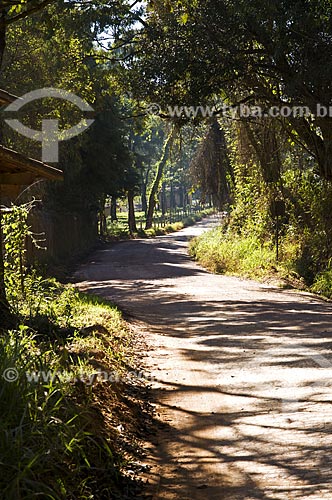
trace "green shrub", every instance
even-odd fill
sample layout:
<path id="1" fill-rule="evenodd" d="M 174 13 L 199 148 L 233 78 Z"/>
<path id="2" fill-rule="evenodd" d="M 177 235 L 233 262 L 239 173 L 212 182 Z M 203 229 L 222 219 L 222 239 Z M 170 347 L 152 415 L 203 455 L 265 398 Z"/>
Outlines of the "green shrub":
<path id="1" fill-rule="evenodd" d="M 312 284 L 311 290 L 315 293 L 317 293 L 322 295 L 328 298 L 332 298 L 332 269 L 327 269 L 327 270 L 320 273 L 316 276 L 313 285 Z"/>
<path id="2" fill-rule="evenodd" d="M 139 217 L 136 217 L 138 229 L 136 234 L 130 235 L 126 218 L 127 218 L 126 214 L 119 214 L 119 221 L 111 222 L 109 217 L 107 223 L 108 235 L 111 240 L 117 240 L 128 239 L 132 237 L 149 238 L 174 232 L 180 230 L 185 227 L 194 225 L 197 222 L 203 220 L 201 219 L 215 213 L 215 209 L 211 208 L 212 209 L 206 209 L 198 213 L 193 213 L 184 217 L 181 221 L 169 223 L 169 222 L 164 226 L 157 225 L 147 230 L 140 228 L 140 220 L 145 224 L 145 217 L 143 212 L 139 213 Z M 161 213 L 158 213 L 159 221 L 161 221 Z"/>
<path id="3" fill-rule="evenodd" d="M 189 216 L 185 218 L 183 222 L 185 228 L 186 227 L 191 226 L 195 224 L 196 220 L 191 216 Z"/>

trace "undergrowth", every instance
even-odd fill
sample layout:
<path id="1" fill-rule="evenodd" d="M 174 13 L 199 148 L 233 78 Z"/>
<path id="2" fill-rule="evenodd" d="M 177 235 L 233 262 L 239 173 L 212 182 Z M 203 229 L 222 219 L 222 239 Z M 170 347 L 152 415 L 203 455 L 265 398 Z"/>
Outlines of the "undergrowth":
<path id="1" fill-rule="evenodd" d="M 203 266 L 212 272 L 223 274 L 232 274 L 259 279 L 270 278 L 279 279 L 280 286 L 293 286 L 307 289 L 326 298 L 332 298 L 332 270 L 330 266 L 325 270 L 317 273 L 314 277 L 312 283 L 305 280 L 305 276 L 300 273 L 302 258 L 301 243 L 297 241 L 292 241 L 285 239 L 280 248 L 280 260 L 276 263 L 276 252 L 272 241 L 262 242 L 256 235 L 241 235 L 225 232 L 224 228 L 216 228 L 192 240 L 189 247 L 190 255 Z"/>
<path id="2" fill-rule="evenodd" d="M 118 382 L 126 377 L 126 366 L 130 359 L 130 333 L 119 312 L 107 303 L 65 287 L 54 281 L 43 280 L 33 298 L 27 292 L 28 300 L 18 329 L 4 333 L 0 339 L 1 399 L 0 450 L 1 464 L 0 485 L 1 499 L 12 500 L 34 498 L 67 499 L 91 499 L 121 498 L 120 492 L 127 460 L 121 449 L 121 441 L 117 427 L 119 423 L 112 415 L 114 405 L 118 405 L 116 387 Z M 41 293 L 42 285 L 45 293 Z"/>
<path id="3" fill-rule="evenodd" d="M 7 297 L 17 324 L 9 331 L 2 329 L 0 340 L 0 498 L 4 500 L 25 500 L 38 498 L 55 500 L 126 499 L 137 497 L 138 485 L 128 470 L 134 470 L 134 461 L 140 454 L 137 418 L 145 418 L 138 401 L 128 394 L 128 387 L 132 394 L 145 383 L 132 376 L 135 372 L 132 347 L 133 335 L 116 307 L 96 297 L 80 293 L 72 287 L 63 285 L 51 278 L 43 278 L 34 270 L 27 269 L 23 241 L 29 234 L 27 223 L 28 208 L 16 208 L 5 217 L 5 260 Z"/>
<path id="4" fill-rule="evenodd" d="M 316 275 L 314 282 L 311 288 L 312 291 L 316 293 L 326 297 L 330 299 L 332 298 L 332 270 L 330 267 L 324 271 L 321 272 Z"/>
<path id="5" fill-rule="evenodd" d="M 332 221 L 331 217 L 332 201 L 332 183 L 317 176 L 317 167 L 310 157 L 304 156 L 299 164 L 294 159 L 298 153 L 293 143 L 284 157 L 282 166 L 278 175 L 272 176 L 248 144 L 246 134 L 242 129 L 240 139 L 234 141 L 232 148 L 232 161 L 235 179 L 232 196 L 232 204 L 229 208 L 229 214 L 223 228 L 203 235 L 191 243 L 191 254 L 210 270 L 216 272 L 237 274 L 277 282 L 281 286 L 305 289 L 332 299 Z M 277 228 L 279 237 L 280 249 L 278 263 L 276 258 L 275 243 Z M 276 207 L 280 213 L 277 219 Z"/>
<path id="6" fill-rule="evenodd" d="M 280 260 L 276 263 L 276 252 L 275 247 L 272 241 L 261 241 L 259 237 L 255 235 L 242 235 L 231 232 L 227 232 L 223 226 L 204 233 L 199 237 L 192 240 L 190 244 L 190 254 L 205 267 L 213 272 L 235 274 L 255 278 L 262 278 L 276 274 L 281 278 L 293 277 L 294 278 L 300 278 L 296 271 L 296 264 L 298 253 L 298 245 L 290 241 L 284 241 L 280 251 Z"/>

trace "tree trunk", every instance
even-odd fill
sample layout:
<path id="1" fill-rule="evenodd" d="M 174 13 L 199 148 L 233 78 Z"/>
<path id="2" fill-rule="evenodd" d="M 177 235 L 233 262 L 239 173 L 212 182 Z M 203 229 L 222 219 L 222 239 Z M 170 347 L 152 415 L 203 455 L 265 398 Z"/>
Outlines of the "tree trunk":
<path id="1" fill-rule="evenodd" d="M 166 203 L 166 184 L 164 181 L 162 184 L 161 205 L 162 216 L 165 216 L 167 208 Z"/>
<path id="2" fill-rule="evenodd" d="M 183 184 L 181 184 L 179 190 L 179 206 L 183 208 L 185 204 L 184 202 L 185 196 L 185 188 Z"/>
<path id="3" fill-rule="evenodd" d="M 148 210 L 145 229 L 151 229 L 153 222 L 153 217 L 158 193 L 160 188 L 160 184 L 164 168 L 168 158 L 169 152 L 170 147 L 173 139 L 174 133 L 174 127 L 169 134 L 165 142 L 161 158 L 157 164 L 156 175 L 155 179 L 150 192 Z"/>
<path id="4" fill-rule="evenodd" d="M 144 183 L 142 186 L 141 197 L 142 210 L 144 213 L 146 217 L 147 215 L 147 201 L 146 190 L 146 186 Z"/>
<path id="5" fill-rule="evenodd" d="M 106 198 L 105 196 L 100 199 L 98 218 L 99 218 L 99 236 L 102 237 L 106 236 L 107 232 L 107 226 L 105 212 L 105 208 Z"/>
<path id="6" fill-rule="evenodd" d="M 173 211 L 176 207 L 174 191 L 174 186 L 173 181 L 171 181 L 170 186 L 170 211 Z"/>
<path id="7" fill-rule="evenodd" d="M 129 230 L 131 235 L 137 232 L 136 221 L 135 217 L 134 200 L 134 192 L 132 191 L 128 191 L 128 196 L 127 194 L 128 200 L 128 222 Z"/>
<path id="8" fill-rule="evenodd" d="M 111 220 L 113 222 L 118 220 L 117 215 L 117 205 L 116 207 L 117 202 L 117 198 L 114 196 L 112 196 L 111 199 L 111 206 L 110 210 Z"/>
<path id="9" fill-rule="evenodd" d="M 143 175 L 143 169 L 140 171 L 142 172 L 141 177 L 141 196 L 142 210 L 144 213 L 146 218 L 147 216 L 148 207 L 147 198 L 147 187 L 149 178 L 149 174 L 151 169 L 150 163 L 149 161 L 149 165 L 145 173 L 145 175 Z"/>

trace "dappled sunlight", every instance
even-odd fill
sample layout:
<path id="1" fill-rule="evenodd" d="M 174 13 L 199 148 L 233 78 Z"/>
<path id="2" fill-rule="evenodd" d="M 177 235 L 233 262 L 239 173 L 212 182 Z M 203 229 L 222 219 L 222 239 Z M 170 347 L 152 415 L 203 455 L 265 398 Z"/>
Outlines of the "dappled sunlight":
<path id="1" fill-rule="evenodd" d="M 151 391 L 157 403 L 162 424 L 155 459 L 162 472 L 157 500 L 182 500 L 259 499 L 280 500 L 299 499 L 322 500 L 331 498 L 332 480 L 330 450 L 332 446 L 332 315 L 332 305 L 306 294 L 298 294 L 248 280 L 210 274 L 191 261 L 183 250 L 187 237 L 181 233 L 148 241 L 131 241 L 115 245 L 110 254 L 98 252 L 94 257 L 95 264 L 80 270 L 80 288 L 102 295 L 118 304 L 126 313 L 144 324 L 153 349 L 148 361 L 153 382 Z"/>
<path id="2" fill-rule="evenodd" d="M 175 388 L 173 383 L 172 389 L 164 391 L 159 388 L 158 397 L 161 401 L 161 408 L 177 422 L 176 432 L 177 444 L 172 443 L 168 454 L 168 442 L 163 442 L 165 457 L 173 463 L 183 463 L 191 473 L 191 481 L 201 480 L 206 466 L 206 474 L 210 475 L 211 467 L 214 472 L 213 484 L 219 487 L 214 494 L 209 487 L 206 493 L 212 493 L 198 498 L 217 498 L 221 491 L 228 491 L 228 498 L 269 498 L 274 499 L 305 498 L 330 498 L 330 483 L 331 479 L 329 451 L 331 444 L 331 409 L 324 413 L 324 420 L 316 413 L 316 419 L 302 405 L 294 412 L 280 412 L 280 399 L 267 394 L 263 398 L 254 393 L 236 393 L 234 386 L 231 393 L 200 385 L 191 387 L 180 384 Z M 204 400 L 208 400 L 207 408 L 211 409 L 211 398 L 213 411 L 208 413 L 204 411 Z M 190 407 L 202 407 L 203 411 L 191 411 Z M 174 459 L 174 445 L 179 452 Z M 175 418 L 178 412 L 184 414 L 179 418 Z M 191 456 L 186 453 L 190 444 Z M 249 486 L 247 480 L 249 474 L 250 480 Z M 186 408 L 186 401 L 191 404 Z M 261 483 L 264 493 L 260 488 Z"/>

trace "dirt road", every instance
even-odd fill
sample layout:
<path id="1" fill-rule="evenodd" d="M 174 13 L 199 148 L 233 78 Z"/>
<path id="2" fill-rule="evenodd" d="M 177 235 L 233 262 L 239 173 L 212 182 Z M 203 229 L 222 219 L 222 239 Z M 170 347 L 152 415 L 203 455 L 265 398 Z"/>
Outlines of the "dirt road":
<path id="1" fill-rule="evenodd" d="M 203 231 L 216 221 L 206 221 L 172 235 L 149 240 L 134 240 L 111 245 L 96 253 L 88 263 L 75 276 L 81 287 L 109 298 L 143 324 L 141 330 L 151 347 L 147 360 L 152 376 L 158 380 L 153 383 L 162 425 L 154 458 L 155 466 L 152 470 L 157 479 L 154 489 L 154 500 L 173 500 L 332 499 L 332 355 L 332 306 L 308 295 L 278 289 L 251 281 L 210 274 L 189 259 L 186 248 L 188 238 Z"/>

